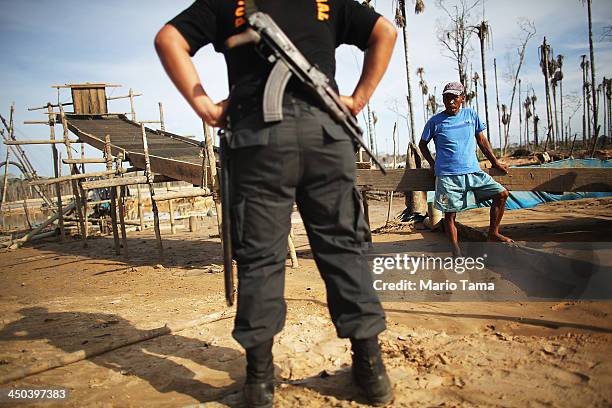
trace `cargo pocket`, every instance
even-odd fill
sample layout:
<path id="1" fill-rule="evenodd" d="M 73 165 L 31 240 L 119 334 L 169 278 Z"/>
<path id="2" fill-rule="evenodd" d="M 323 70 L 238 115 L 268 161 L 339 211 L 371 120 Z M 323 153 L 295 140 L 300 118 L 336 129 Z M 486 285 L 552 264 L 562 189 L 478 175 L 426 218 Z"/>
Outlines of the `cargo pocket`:
<path id="1" fill-rule="evenodd" d="M 259 114 L 253 114 L 240 120 L 234 125 L 229 139 L 228 140 L 228 144 L 231 149 L 237 149 L 249 147 L 265 146 L 269 144 L 271 126 L 264 123 L 261 119 Z"/>
<path id="2" fill-rule="evenodd" d="M 231 224 L 232 241 L 234 248 L 238 248 L 242 246 L 243 239 L 244 221 L 245 203 L 245 199 L 241 198 L 237 203 L 232 205 L 230 211 L 231 215 L 231 219 L 232 225 Z"/>
<path id="3" fill-rule="evenodd" d="M 320 123 L 324 131 L 324 134 L 327 142 L 342 141 L 350 141 L 351 138 L 345 129 L 341 125 L 336 122 L 326 113 L 321 112 L 317 116 Z"/>
<path id="4" fill-rule="evenodd" d="M 359 242 L 371 242 L 371 232 L 369 227 L 366 222 L 363 207 L 363 198 L 359 190 L 353 186 L 354 217 L 354 223 L 355 239 Z"/>

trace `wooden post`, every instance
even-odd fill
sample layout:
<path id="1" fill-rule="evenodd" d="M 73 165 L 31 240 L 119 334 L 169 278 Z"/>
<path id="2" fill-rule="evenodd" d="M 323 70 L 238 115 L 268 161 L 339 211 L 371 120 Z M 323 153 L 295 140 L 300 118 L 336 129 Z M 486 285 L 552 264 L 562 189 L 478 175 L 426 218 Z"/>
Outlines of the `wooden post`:
<path id="1" fill-rule="evenodd" d="M 165 130 L 165 127 L 163 109 L 162 102 L 159 102 L 158 105 L 159 105 L 160 123 L 160 127 L 162 132 L 166 131 Z"/>
<path id="2" fill-rule="evenodd" d="M 58 182 L 55 185 L 57 200 L 58 222 L 59 228 L 60 230 L 59 241 L 62 242 L 65 235 L 64 227 L 63 222 L 62 201 L 61 192 L 61 186 Z M 55 131 L 54 124 L 55 126 L 54 114 L 50 103 L 48 103 L 47 107 L 49 119 L 50 133 L 50 140 L 53 141 L 55 140 Z M 52 144 L 52 155 L 54 174 L 55 178 L 59 177 L 59 172 L 58 151 L 55 144 Z"/>
<path id="3" fill-rule="evenodd" d="M 362 194 L 363 202 L 362 200 L 364 214 L 365 220 L 369 228 L 370 227 L 369 210 L 369 205 L 367 199 L 367 191 L 363 189 Z M 371 235 L 370 234 L 370 240 L 368 241 L 371 245 L 372 241 Z"/>
<path id="4" fill-rule="evenodd" d="M 76 205 L 77 215 L 79 222 L 79 228 L 84 247 L 86 247 L 87 243 L 85 237 L 85 225 L 84 218 L 87 215 L 82 213 L 82 201 L 78 183 L 76 180 L 72 180 L 71 184 L 74 200 Z M 63 131 L 63 136 L 67 153 L 67 158 L 72 161 L 72 151 L 69 136 L 69 132 L 63 107 L 60 103 L 59 110 L 60 108 L 60 115 Z M 72 176 L 79 174 L 78 170 L 75 164 L 69 165 Z"/>
<path id="5" fill-rule="evenodd" d="M 211 182 L 211 190 L 213 193 L 213 199 L 215 204 L 218 227 L 219 232 L 219 236 L 222 237 L 222 232 L 221 228 L 222 223 L 221 204 L 219 200 L 219 196 L 218 191 L 219 191 L 216 167 L 216 160 L 213 147 L 212 140 L 209 130 L 208 125 L 204 122 L 204 130 L 205 142 L 206 154 L 208 162 L 210 168 Z"/>
<path id="6" fill-rule="evenodd" d="M 164 259 L 163 248 L 161 237 L 159 221 L 159 215 L 157 205 L 154 198 L 155 195 L 153 183 L 153 175 L 151 170 L 146 132 L 144 124 L 141 124 L 141 133 L 143 145 L 143 150 L 145 158 L 145 175 L 147 179 L 147 183 L 149 188 L 154 218 L 154 226 L 157 243 L 158 245 L 159 257 L 162 261 Z"/>
<path id="7" fill-rule="evenodd" d="M 81 167 L 81 172 L 84 173 L 85 173 L 85 147 L 84 149 L 85 144 L 83 143 L 81 143 L 81 158 L 82 162 Z"/>
<path id="8" fill-rule="evenodd" d="M 26 225 L 28 228 L 28 229 L 32 229 L 32 225 L 30 219 L 29 212 L 27 204 L 27 200 L 25 196 L 24 197 L 23 201 L 24 213 L 25 217 Z"/>
<path id="9" fill-rule="evenodd" d="M 6 222 L 4 213 L 4 209 L 6 204 L 6 198 L 8 178 L 8 168 L 9 164 L 10 152 L 7 145 L 6 160 L 5 159 L 4 173 L 3 182 L 2 197 L 2 201 L 0 204 L 0 212 L 2 212 L 2 220 L 3 228 L 7 227 L 6 226 Z"/>
<path id="10" fill-rule="evenodd" d="M 132 88 L 129 89 L 129 94 L 131 113 L 131 119 L 132 121 L 136 121 L 136 114 L 134 108 L 134 94 Z"/>
<path id="11" fill-rule="evenodd" d="M 125 200 L 126 186 L 122 186 L 118 187 L 113 187 L 114 189 L 119 190 L 119 216 L 121 231 L 122 242 L 125 256 L 129 256 L 127 237 L 126 233 L 125 216 Z M 119 171 L 123 170 L 123 162 L 125 153 L 122 152 L 117 156 L 116 167 Z"/>
<path id="12" fill-rule="evenodd" d="M 289 236 L 288 237 L 288 246 L 292 264 L 292 268 L 295 269 L 299 268 L 299 264 L 293 239 L 294 237 L 294 232 L 292 227 L 291 227 Z"/>
<path id="13" fill-rule="evenodd" d="M 396 136 L 397 122 L 395 122 L 392 134 L 393 146 L 393 168 L 394 170 L 397 166 L 396 149 Z M 394 193 L 392 190 L 390 193 L 388 208 L 387 216 L 386 221 L 386 225 L 388 225 L 390 217 L 391 209 L 392 209 L 393 197 Z"/>
<path id="14" fill-rule="evenodd" d="M 171 230 L 171 234 L 173 235 L 176 233 L 174 215 L 174 210 L 173 201 L 172 199 L 168 200 L 169 214 L 169 215 Z M 170 187 L 168 182 L 165 183 L 166 191 L 168 192 L 170 191 Z"/>
<path id="15" fill-rule="evenodd" d="M 112 187 L 111 186 L 110 190 L 112 230 L 114 243 L 115 254 L 119 256 L 121 252 L 120 249 L 119 234 L 117 224 L 117 214 L 116 201 L 117 199 L 116 188 Z M 107 171 L 111 171 L 113 166 L 110 135 L 107 134 L 105 137 L 105 146 L 104 151 L 106 162 L 106 167 Z M 112 173 L 108 178 L 113 178 Z"/>
<path id="16" fill-rule="evenodd" d="M 136 185 L 137 189 L 137 197 L 138 203 L 137 201 L 138 209 L 138 215 L 139 219 L 140 231 L 143 231 L 145 226 L 144 225 L 144 218 L 143 207 L 141 190 L 141 186 L 142 185 L 138 184 Z"/>

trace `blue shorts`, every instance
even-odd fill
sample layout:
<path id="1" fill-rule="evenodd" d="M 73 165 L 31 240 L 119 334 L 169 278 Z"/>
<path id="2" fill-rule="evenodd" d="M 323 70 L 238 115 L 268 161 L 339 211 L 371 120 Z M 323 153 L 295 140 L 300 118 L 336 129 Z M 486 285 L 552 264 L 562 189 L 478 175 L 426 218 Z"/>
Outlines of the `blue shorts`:
<path id="1" fill-rule="evenodd" d="M 483 201 L 501 192 L 505 191 L 505 188 L 484 171 L 458 175 L 442 175 L 436 177 L 435 190 L 435 207 L 444 212 L 457 212 L 465 210 L 468 206 L 468 192 L 473 192 L 477 202 Z"/>

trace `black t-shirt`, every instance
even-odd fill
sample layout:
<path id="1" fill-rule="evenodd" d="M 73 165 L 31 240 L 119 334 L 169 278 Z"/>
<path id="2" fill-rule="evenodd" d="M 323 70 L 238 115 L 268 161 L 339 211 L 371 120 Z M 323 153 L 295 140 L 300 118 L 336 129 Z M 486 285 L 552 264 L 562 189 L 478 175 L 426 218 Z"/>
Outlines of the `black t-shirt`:
<path id="1" fill-rule="evenodd" d="M 265 0 L 256 2 L 259 10 L 270 15 L 310 63 L 314 64 L 332 80 L 332 85 L 337 88 L 334 81 L 336 65 L 335 60 L 335 48 L 342 44 L 355 45 L 364 51 L 375 23 L 379 16 L 375 11 L 352 0 Z M 224 45 L 226 39 L 245 30 L 248 25 L 244 13 L 244 0 L 198 0 L 169 22 L 184 36 L 190 47 L 192 57 L 203 46 L 212 43 L 216 51 L 224 54 L 227 64 L 229 83 L 233 101 L 261 96 L 265 82 L 272 66 L 259 55 L 251 45 L 244 46 L 227 50 Z"/>

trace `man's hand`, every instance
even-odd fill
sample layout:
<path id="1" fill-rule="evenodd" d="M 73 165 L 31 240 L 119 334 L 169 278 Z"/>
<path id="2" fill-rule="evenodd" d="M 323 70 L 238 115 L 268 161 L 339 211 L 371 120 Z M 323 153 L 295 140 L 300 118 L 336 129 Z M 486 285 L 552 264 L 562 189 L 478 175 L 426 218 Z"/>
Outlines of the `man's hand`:
<path id="1" fill-rule="evenodd" d="M 229 99 L 225 99 L 220 102 L 215 104 L 211 100 L 207 98 L 209 100 L 204 104 L 204 108 L 199 114 L 203 121 L 209 125 L 215 127 L 225 127 L 227 120 L 227 111 L 229 104 Z"/>
<path id="2" fill-rule="evenodd" d="M 504 174 L 504 175 L 508 173 L 509 169 L 509 167 L 507 164 L 496 161 L 493 166 L 493 168 L 495 168 L 503 172 Z"/>
<path id="3" fill-rule="evenodd" d="M 356 106 L 357 105 L 355 102 L 354 98 L 351 96 L 340 95 L 340 99 L 347 107 L 353 116 L 357 116 L 361 109 L 360 107 Z"/>

